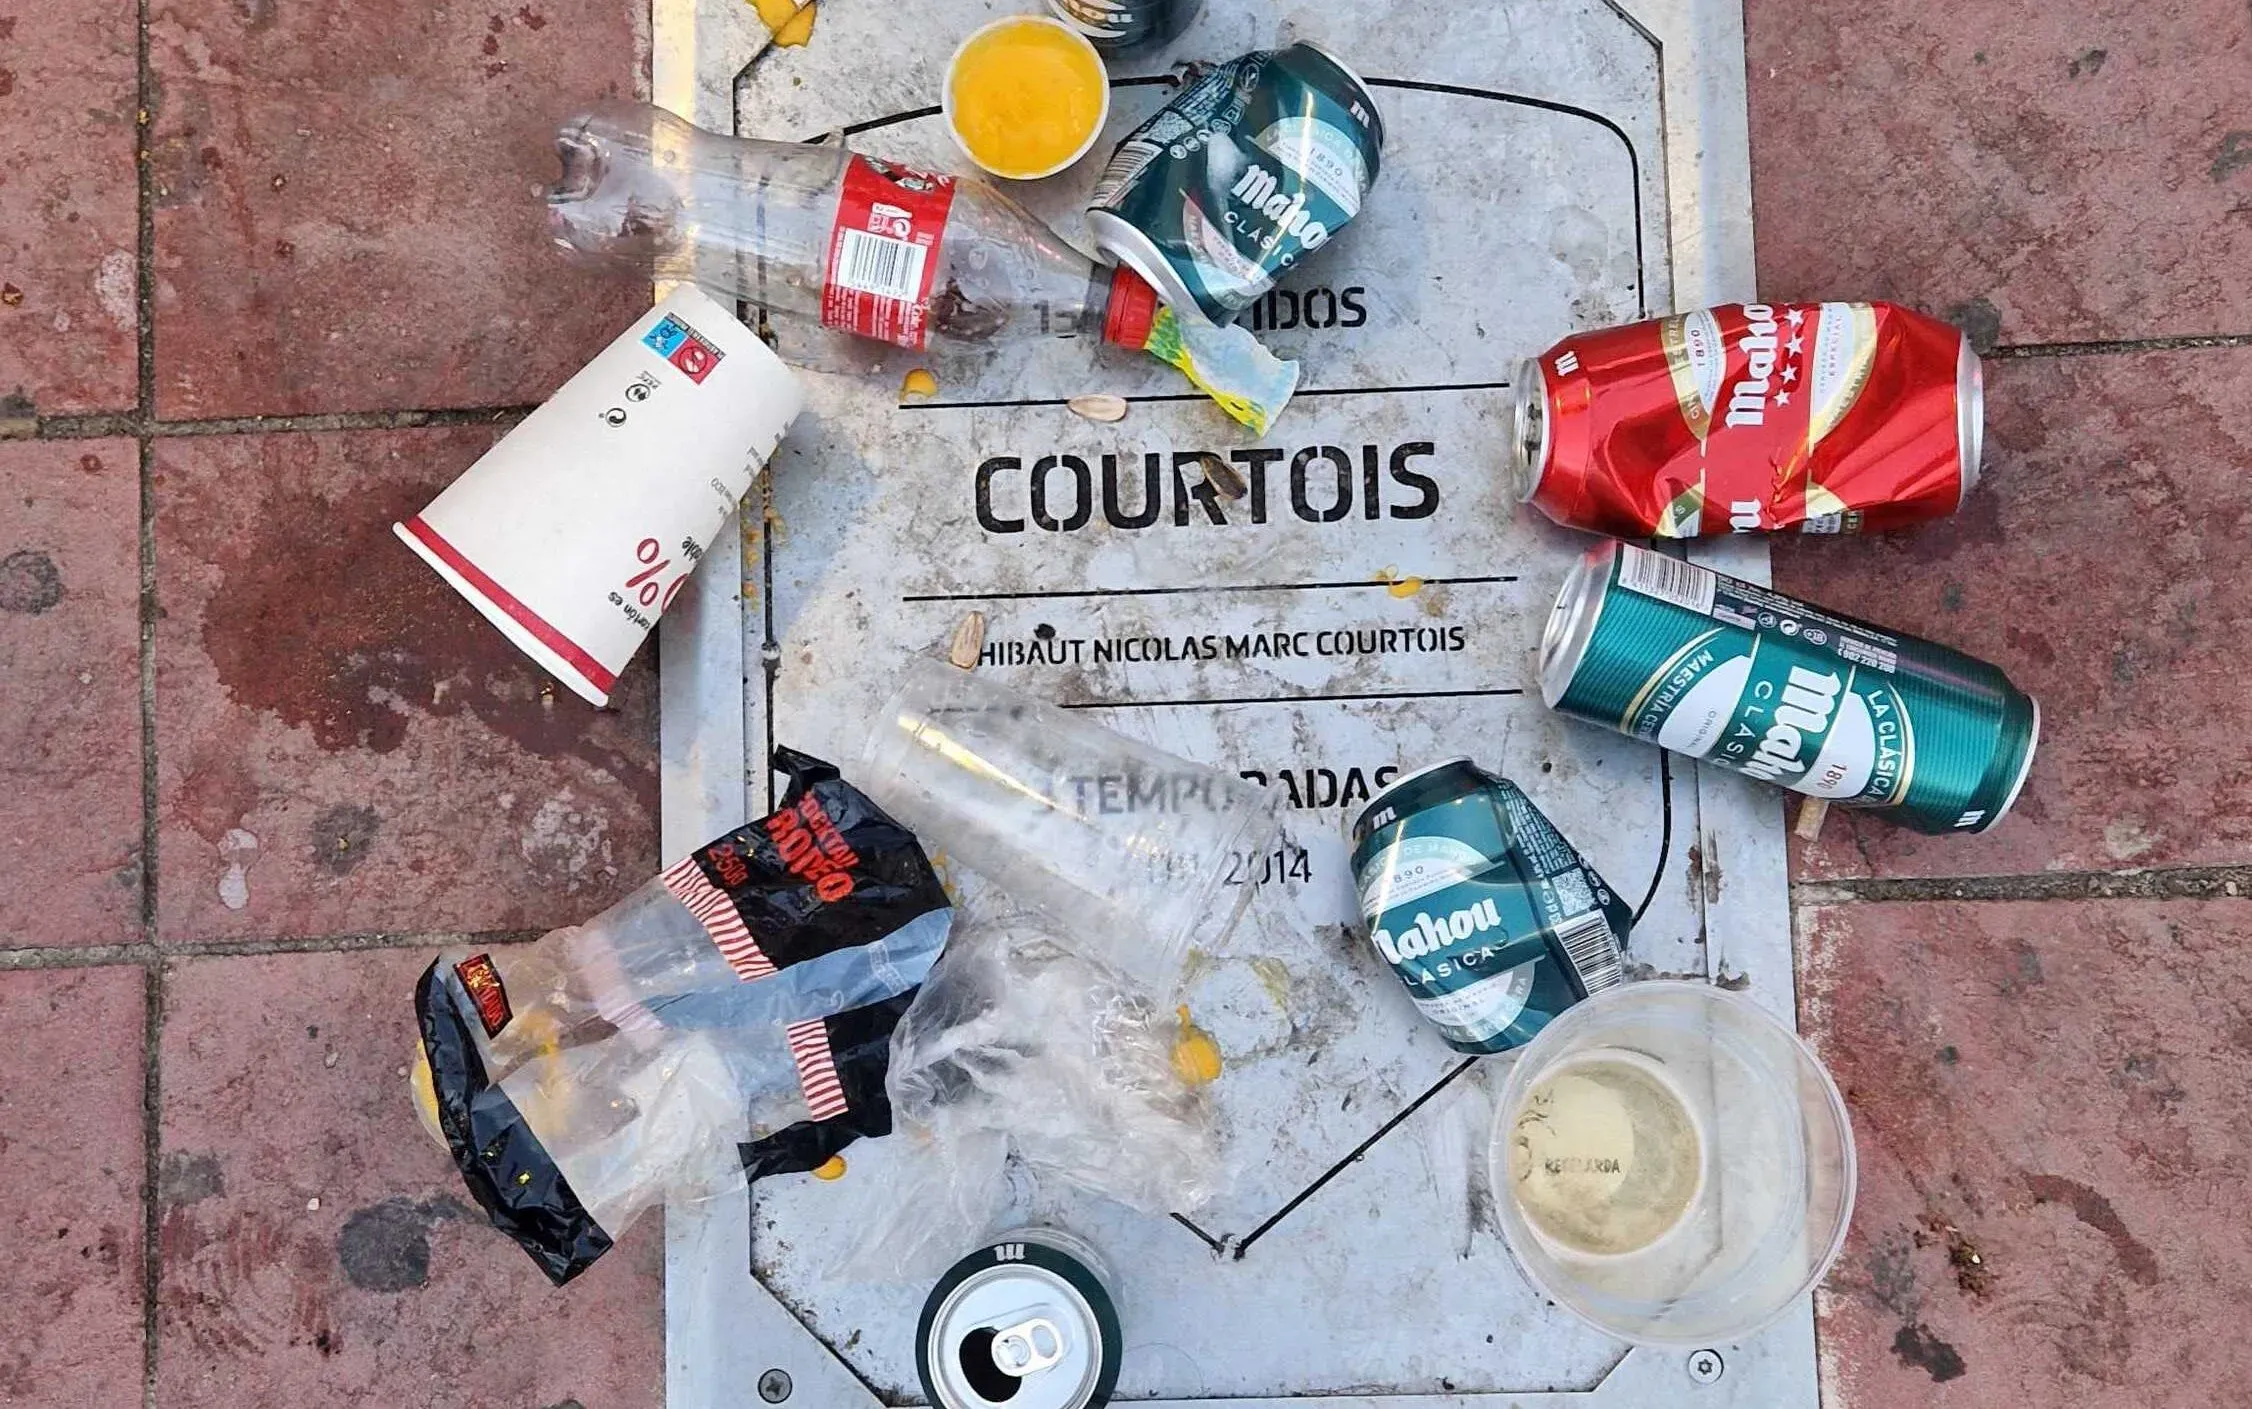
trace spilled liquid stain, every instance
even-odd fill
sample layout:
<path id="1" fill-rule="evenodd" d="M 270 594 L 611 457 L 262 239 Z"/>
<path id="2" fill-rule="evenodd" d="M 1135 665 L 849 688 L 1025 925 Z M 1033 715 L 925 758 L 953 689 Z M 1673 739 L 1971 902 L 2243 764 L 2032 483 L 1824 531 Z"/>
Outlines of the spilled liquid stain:
<path id="1" fill-rule="evenodd" d="M 451 1198 L 442 1196 L 419 1204 L 399 1196 L 356 1210 L 346 1221 L 336 1240 L 337 1257 L 347 1279 L 358 1288 L 379 1292 L 404 1292 L 428 1285 L 430 1256 L 429 1233 L 438 1221 L 468 1219 L 468 1211 Z"/>
<path id="2" fill-rule="evenodd" d="M 63 586 L 59 570 L 49 553 L 21 548 L 0 559 L 0 611 L 30 615 L 40 615 L 50 610 L 63 599 Z"/>
<path id="3" fill-rule="evenodd" d="M 602 743 L 593 708 L 562 692 L 542 689 L 548 678 L 392 535 L 389 525 L 418 511 L 431 496 L 430 488 L 408 484 L 371 486 L 347 502 L 335 502 L 307 489 L 280 486 L 266 492 L 256 521 L 216 541 L 211 557 L 221 581 L 205 607 L 200 643 L 234 702 L 310 732 L 324 751 L 389 753 L 402 746 L 417 718 L 469 715 L 528 754 L 578 757 L 654 798 L 654 751 L 636 758 Z M 373 826 L 332 814 L 324 818 L 332 844 Z"/>
<path id="4" fill-rule="evenodd" d="M 1397 599 L 1406 599 L 1414 596 L 1422 590 L 1424 582 L 1419 576 L 1399 574 L 1396 568 L 1387 566 L 1378 573 L 1375 580 L 1387 584 L 1388 594 Z"/>
<path id="5" fill-rule="evenodd" d="M 355 804 L 343 804 L 326 809 L 313 824 L 311 837 L 314 866 L 328 875 L 339 877 L 349 874 L 364 860 L 380 829 L 381 818 L 373 808 Z"/>
<path id="6" fill-rule="evenodd" d="M 1250 966 L 1267 995 L 1279 1010 L 1287 1014 L 1291 1008 L 1291 975 L 1283 962 L 1270 956 L 1259 956 L 1250 960 Z"/>

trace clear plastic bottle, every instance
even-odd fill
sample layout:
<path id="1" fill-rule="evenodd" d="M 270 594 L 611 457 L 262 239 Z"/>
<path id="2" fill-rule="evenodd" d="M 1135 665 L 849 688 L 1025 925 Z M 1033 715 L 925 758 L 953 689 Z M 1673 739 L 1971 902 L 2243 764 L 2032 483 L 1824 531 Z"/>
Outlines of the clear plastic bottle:
<path id="1" fill-rule="evenodd" d="M 1138 350 L 1157 306 L 1153 290 L 1130 271 L 1098 265 L 994 187 L 972 177 L 949 177 L 950 200 L 924 189 L 925 176 L 850 151 L 842 143 L 800 144 L 722 136 L 649 105 L 615 101 L 568 119 L 556 135 L 562 175 L 548 191 L 550 229 L 558 245 L 582 260 L 636 277 L 693 281 L 780 314 L 811 317 L 839 327 L 830 274 L 844 255 L 839 216 L 850 186 L 865 186 L 900 215 L 874 214 L 886 232 L 867 230 L 868 219 L 843 221 L 843 228 L 897 245 L 927 238 L 927 317 L 899 319 L 891 341 L 919 348 L 923 335 L 970 341 L 1093 333 Z M 925 230 L 909 202 L 920 196 L 941 215 L 941 228 Z M 922 262 L 905 255 L 865 276 L 872 283 Z"/>
<path id="2" fill-rule="evenodd" d="M 562 174 L 547 191 L 549 229 L 556 245 L 581 263 L 640 280 L 685 280 L 768 310 L 915 349 L 935 339 L 972 343 L 1090 336 L 1153 355 L 1177 368 L 1237 419 L 1263 435 L 1294 392 L 1299 367 L 1276 358 L 1242 328 L 1213 324 L 1194 308 L 1164 308 L 1151 287 L 1130 269 L 1099 265 L 994 187 L 978 179 L 917 171 L 849 151 L 842 142 L 802 144 L 731 137 L 707 131 L 652 105 L 614 101 L 564 120 L 556 136 Z"/>

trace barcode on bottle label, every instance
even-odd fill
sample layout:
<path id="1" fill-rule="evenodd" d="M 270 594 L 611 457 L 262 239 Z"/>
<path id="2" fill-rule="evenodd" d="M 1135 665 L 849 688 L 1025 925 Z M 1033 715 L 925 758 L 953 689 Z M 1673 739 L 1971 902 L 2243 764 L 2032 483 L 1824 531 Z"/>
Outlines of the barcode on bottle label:
<path id="1" fill-rule="evenodd" d="M 1089 199 L 1090 207 L 1106 207 L 1156 159 L 1164 149 L 1149 141 L 1134 139 L 1125 142 L 1113 153 L 1100 176 Z"/>
<path id="2" fill-rule="evenodd" d="M 1606 917 L 1601 910 L 1591 910 L 1565 922 L 1556 930 L 1556 940 L 1570 963 L 1584 991 L 1590 995 L 1623 982 L 1621 958 Z"/>
<path id="3" fill-rule="evenodd" d="M 920 296 L 926 252 L 920 245 L 862 231 L 848 229 L 841 232 L 842 245 L 836 282 L 853 290 L 905 302 L 915 301 Z"/>
<path id="4" fill-rule="evenodd" d="M 1703 615 L 1711 615 L 1716 593 L 1717 575 L 1708 570 L 1654 551 L 1624 545 L 1618 580 L 1622 588 L 1665 601 Z"/>
<path id="5" fill-rule="evenodd" d="M 855 155 L 846 168 L 827 252 L 822 290 L 822 321 L 825 326 L 919 350 L 925 345 L 931 313 L 932 284 L 945 267 L 943 248 L 955 187 L 954 178 Z"/>

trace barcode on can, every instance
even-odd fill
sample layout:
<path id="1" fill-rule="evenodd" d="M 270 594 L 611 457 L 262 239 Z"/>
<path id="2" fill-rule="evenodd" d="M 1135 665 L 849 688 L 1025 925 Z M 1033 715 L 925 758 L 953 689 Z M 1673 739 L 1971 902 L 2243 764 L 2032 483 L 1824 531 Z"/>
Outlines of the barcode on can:
<path id="1" fill-rule="evenodd" d="M 1623 979 L 1621 958 L 1606 916 L 1601 910 L 1590 910 L 1565 922 L 1556 929 L 1556 941 L 1570 963 L 1583 991 L 1590 995 L 1619 984 Z"/>
<path id="2" fill-rule="evenodd" d="M 847 228 L 841 232 L 842 242 L 835 283 L 856 291 L 906 303 L 916 303 L 921 297 L 926 251 L 920 244 Z"/>
<path id="3" fill-rule="evenodd" d="M 1136 138 L 1126 141 L 1113 153 L 1100 176 L 1089 199 L 1089 207 L 1106 207 L 1165 150 L 1156 143 Z"/>
<path id="4" fill-rule="evenodd" d="M 1618 584 L 1627 590 L 1668 602 L 1703 615 L 1711 615 L 1716 595 L 1717 575 L 1711 571 L 1660 553 L 1623 544 Z"/>

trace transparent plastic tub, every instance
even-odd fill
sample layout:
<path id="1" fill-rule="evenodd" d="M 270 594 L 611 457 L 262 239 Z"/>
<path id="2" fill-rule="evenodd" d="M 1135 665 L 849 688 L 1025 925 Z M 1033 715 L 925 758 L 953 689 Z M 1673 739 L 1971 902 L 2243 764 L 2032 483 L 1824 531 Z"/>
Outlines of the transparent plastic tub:
<path id="1" fill-rule="evenodd" d="M 1525 1048 L 1506 1079 L 1497 1109 L 1490 1159 L 1503 1233 L 1529 1280 L 1564 1308 L 1613 1336 L 1654 1345 L 1706 1345 L 1740 1339 L 1768 1325 L 1817 1283 L 1836 1259 L 1849 1223 L 1857 1182 L 1853 1139 L 1842 1097 L 1817 1058 L 1790 1028 L 1748 999 L 1703 984 L 1654 980 L 1610 990 L 1564 1013 Z"/>
<path id="2" fill-rule="evenodd" d="M 1176 993 L 1190 953 L 1221 956 L 1253 887 L 1223 888 L 1230 856 L 1267 850 L 1280 824 L 1275 798 L 1233 774 L 1182 759 L 1005 686 L 993 677 L 917 656 L 872 731 L 855 781 L 886 810 L 929 842 L 1049 919 L 1055 942 L 1140 984 L 1161 1001 Z"/>

